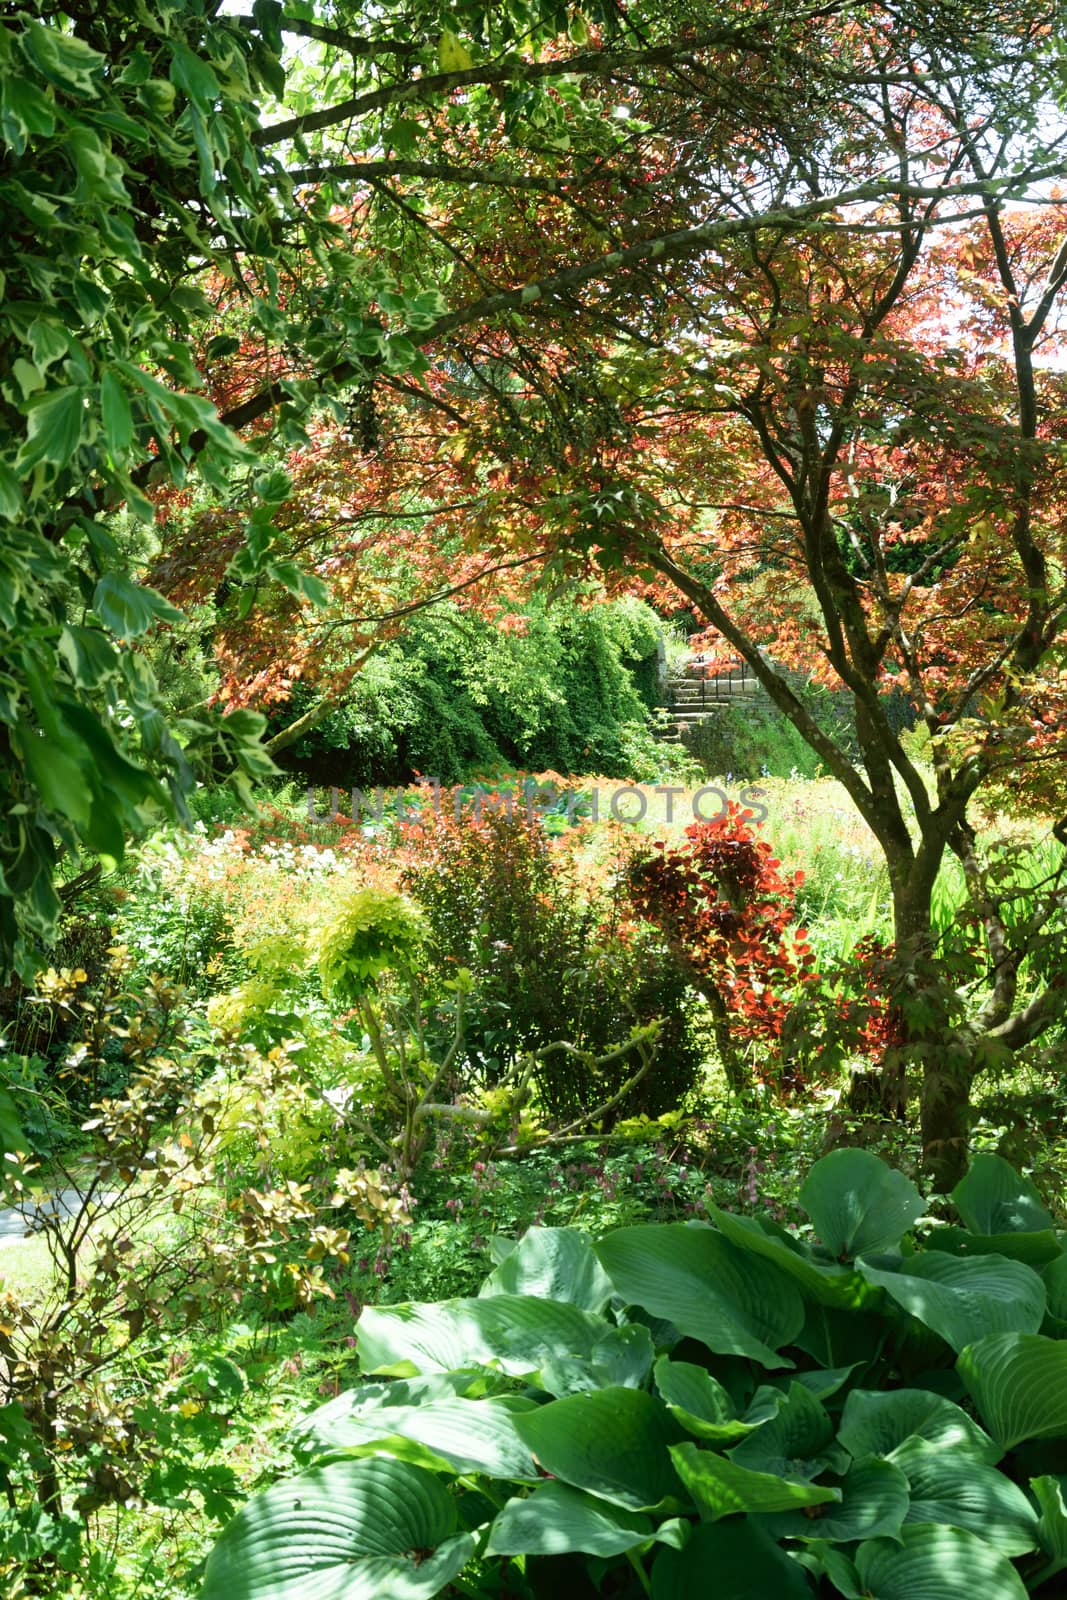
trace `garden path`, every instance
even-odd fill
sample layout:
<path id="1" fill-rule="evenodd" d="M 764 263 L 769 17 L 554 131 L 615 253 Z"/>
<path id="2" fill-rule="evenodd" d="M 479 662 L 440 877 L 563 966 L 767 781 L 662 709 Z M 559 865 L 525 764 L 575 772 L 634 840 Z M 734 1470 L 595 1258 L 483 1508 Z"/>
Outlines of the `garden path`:
<path id="1" fill-rule="evenodd" d="M 29 1202 L 22 1206 L 0 1210 L 0 1246 L 23 1242 L 41 1230 L 46 1219 L 52 1215 L 76 1216 L 84 1200 L 81 1192 L 75 1189 L 62 1189 L 50 1195 L 40 1204 Z M 106 1202 L 109 1196 L 101 1195 L 98 1199 Z"/>

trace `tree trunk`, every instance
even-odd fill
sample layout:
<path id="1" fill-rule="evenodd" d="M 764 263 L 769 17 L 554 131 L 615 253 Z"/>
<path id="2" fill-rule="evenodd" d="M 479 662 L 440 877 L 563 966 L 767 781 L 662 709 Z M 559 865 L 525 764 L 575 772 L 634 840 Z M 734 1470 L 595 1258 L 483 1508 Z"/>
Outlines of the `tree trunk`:
<path id="1" fill-rule="evenodd" d="M 946 1006 L 942 980 L 936 967 L 930 908 L 932 886 L 906 886 L 895 894 L 894 917 L 898 959 L 905 992 L 902 1004 L 902 1061 L 895 1071 L 898 1089 L 902 1091 L 905 1062 L 910 1058 L 921 1065 L 920 1126 L 923 1169 L 934 1192 L 947 1194 L 964 1175 L 968 1160 L 972 1052 L 964 1047 Z"/>
<path id="2" fill-rule="evenodd" d="M 712 1028 L 721 1062 L 730 1092 L 743 1099 L 748 1095 L 752 1086 L 751 1077 L 745 1071 L 739 1059 L 731 1031 L 729 1012 L 715 983 L 705 980 L 702 992 L 711 1012 Z"/>
<path id="3" fill-rule="evenodd" d="M 968 1061 L 953 1058 L 955 1053 L 950 1041 L 940 1040 L 927 1044 L 932 1053 L 924 1059 L 920 1119 L 923 1167 L 933 1191 L 947 1195 L 965 1174 L 967 1168 L 970 1122 L 970 1085 L 972 1075 Z"/>
<path id="4" fill-rule="evenodd" d="M 907 1070 L 909 1051 L 906 1046 L 909 1041 L 905 1024 L 905 1048 L 889 1050 L 878 1073 L 863 1072 L 854 1075 L 846 1101 L 850 1110 L 859 1115 L 874 1113 L 881 1118 L 905 1119 L 908 1105 Z M 894 931 L 897 962 L 902 975 L 911 975 L 929 951 L 931 942 L 929 904 L 894 889 Z M 894 864 L 890 861 L 891 876 Z"/>
<path id="5" fill-rule="evenodd" d="M 325 695 L 292 723 L 264 742 L 264 747 L 270 756 L 276 754 L 297 742 L 299 738 L 319 725 L 336 708 L 337 702 L 331 695 Z"/>

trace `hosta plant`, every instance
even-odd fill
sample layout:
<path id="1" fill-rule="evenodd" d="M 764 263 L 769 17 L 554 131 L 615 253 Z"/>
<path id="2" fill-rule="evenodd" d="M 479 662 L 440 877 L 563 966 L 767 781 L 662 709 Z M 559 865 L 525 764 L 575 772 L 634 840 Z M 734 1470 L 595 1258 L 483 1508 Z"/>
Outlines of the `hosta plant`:
<path id="1" fill-rule="evenodd" d="M 518 1244 L 499 1243 L 499 1262 L 476 1298 L 365 1309 L 357 1328 L 362 1380 L 302 1421 L 295 1438 L 305 1469 L 254 1497 L 227 1527 L 207 1562 L 201 1600 L 424 1600 L 438 1594 L 556 1600 L 567 1594 L 676 1600 L 707 1593 L 724 1600 L 845 1596 L 847 1600 L 953 1600 L 961 1593 L 997 1600 L 1056 1593 L 1067 1564 L 1067 1251 L 1036 1190 L 995 1155 L 980 1155 L 954 1195 L 959 1225 L 933 1224 L 914 1185 L 865 1150 L 839 1149 L 813 1167 L 800 1194 L 813 1231 L 800 1237 L 769 1221 L 716 1212 L 711 1222 L 622 1227 L 594 1243 L 575 1229 L 531 1229 Z"/>

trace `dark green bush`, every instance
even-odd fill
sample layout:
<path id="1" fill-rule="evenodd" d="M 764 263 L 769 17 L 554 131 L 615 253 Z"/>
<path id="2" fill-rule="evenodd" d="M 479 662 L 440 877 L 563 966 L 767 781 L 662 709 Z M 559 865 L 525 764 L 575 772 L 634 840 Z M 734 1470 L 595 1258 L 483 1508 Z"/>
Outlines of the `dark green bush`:
<path id="1" fill-rule="evenodd" d="M 447 783 L 460 781 L 471 771 L 506 767 L 656 778 L 667 758 L 648 732 L 648 713 L 656 702 L 656 665 L 661 625 L 651 609 L 634 600 L 575 607 L 529 605 L 508 632 L 449 603 L 415 618 L 400 640 L 373 656 L 351 686 L 346 703 L 296 744 L 284 759 L 317 781 L 345 787 L 404 782 L 414 773 L 432 774 Z M 297 690 L 289 712 L 300 713 L 314 690 Z"/>
<path id="2" fill-rule="evenodd" d="M 569 1594 L 664 1600 L 714 1593 L 733 1600 L 842 1596 L 870 1600 L 1011 1600 L 1061 1593 L 1067 1546 L 1067 1254 L 1033 1186 L 995 1156 L 980 1156 L 953 1195 L 963 1226 L 930 1226 L 914 1185 L 866 1151 L 839 1150 L 812 1167 L 800 1195 L 811 1225 L 800 1237 L 774 1223 L 711 1209 L 710 1223 L 621 1226 L 594 1245 L 575 1229 L 531 1229 L 517 1246 L 499 1240 L 497 1265 L 474 1298 L 364 1309 L 356 1330 L 363 1382 L 320 1407 L 294 1430 L 305 1470 L 255 1496 L 225 1531 L 208 1561 L 201 1600 L 291 1600 L 311 1590 L 372 1600 L 429 1600 L 441 1593 L 537 1600 Z"/>
<path id="3" fill-rule="evenodd" d="M 564 1039 L 585 1051 L 601 1054 L 626 1038 L 632 1026 L 663 1018 L 654 1066 L 616 1111 L 619 1116 L 642 1112 L 654 1116 L 675 1108 L 694 1083 L 701 1056 L 687 1026 L 689 980 L 656 930 L 641 926 L 622 933 L 620 918 L 624 908 L 605 887 L 580 884 L 538 820 L 526 817 L 520 804 L 510 818 L 502 811 L 486 811 L 480 822 L 445 812 L 428 823 L 405 881 L 426 914 L 441 966 L 470 969 L 475 983 L 468 1004 L 465 1050 L 470 1071 L 490 1085 L 509 1070 L 522 1054 Z M 593 1082 L 571 1056 L 556 1055 L 538 1063 L 536 1078 L 542 1108 L 554 1119 L 576 1116 L 610 1096 L 635 1071 L 636 1057 L 623 1056 L 606 1075 Z"/>

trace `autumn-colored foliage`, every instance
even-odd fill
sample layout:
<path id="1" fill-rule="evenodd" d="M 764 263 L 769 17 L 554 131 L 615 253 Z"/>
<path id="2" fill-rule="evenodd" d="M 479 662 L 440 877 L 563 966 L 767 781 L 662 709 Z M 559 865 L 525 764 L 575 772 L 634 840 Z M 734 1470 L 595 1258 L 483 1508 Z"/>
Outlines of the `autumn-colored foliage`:
<path id="1" fill-rule="evenodd" d="M 661 842 L 629 865 L 628 886 L 636 913 L 663 930 L 679 963 L 685 966 L 712 1009 L 724 1064 L 742 1080 L 738 1048 L 747 1043 L 774 1041 L 780 1036 L 794 990 L 813 979 L 813 956 L 804 929 L 791 930 L 795 896 L 804 875 L 782 876 L 770 844 L 756 837 L 741 808 L 731 803 L 726 816 L 692 824 L 685 831 L 688 844 L 678 848 Z"/>

